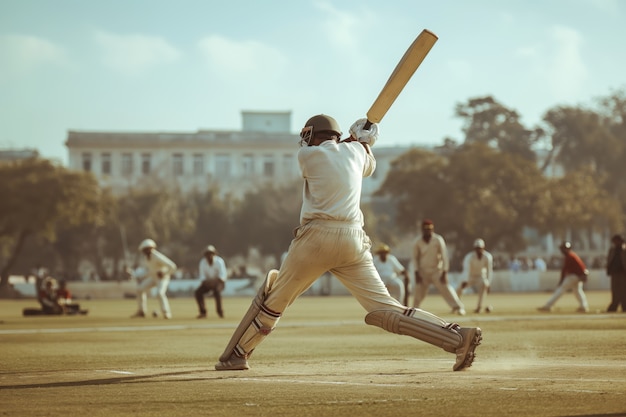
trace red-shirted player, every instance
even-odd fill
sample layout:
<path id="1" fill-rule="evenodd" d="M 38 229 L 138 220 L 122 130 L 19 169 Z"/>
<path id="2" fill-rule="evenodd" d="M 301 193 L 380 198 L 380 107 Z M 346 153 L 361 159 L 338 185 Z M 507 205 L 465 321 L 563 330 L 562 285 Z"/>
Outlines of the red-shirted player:
<path id="1" fill-rule="evenodd" d="M 580 304 L 577 312 L 585 313 L 589 311 L 587 300 L 583 289 L 583 285 L 587 280 L 589 272 L 586 266 L 580 257 L 576 253 L 572 251 L 570 242 L 563 242 L 559 247 L 564 256 L 564 261 L 558 286 L 551 297 L 546 304 L 538 309 L 540 311 L 549 312 L 558 299 L 566 292 L 571 289 Z"/>

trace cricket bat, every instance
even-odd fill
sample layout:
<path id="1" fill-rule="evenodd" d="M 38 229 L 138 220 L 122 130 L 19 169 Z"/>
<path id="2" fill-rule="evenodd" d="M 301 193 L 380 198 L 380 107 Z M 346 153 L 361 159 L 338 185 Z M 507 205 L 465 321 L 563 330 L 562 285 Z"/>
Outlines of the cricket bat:
<path id="1" fill-rule="evenodd" d="M 407 50 L 397 65 L 376 99 L 371 106 L 367 113 L 367 122 L 364 128 L 368 129 L 372 123 L 379 123 L 383 118 L 391 106 L 438 39 L 434 33 L 426 29 L 424 29 Z"/>

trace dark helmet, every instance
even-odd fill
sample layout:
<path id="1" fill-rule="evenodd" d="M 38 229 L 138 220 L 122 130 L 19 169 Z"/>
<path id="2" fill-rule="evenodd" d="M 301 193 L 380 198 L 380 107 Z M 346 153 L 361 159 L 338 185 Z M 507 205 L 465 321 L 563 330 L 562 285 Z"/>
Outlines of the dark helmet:
<path id="1" fill-rule="evenodd" d="M 568 241 L 563 241 L 559 247 L 562 250 L 567 250 L 571 249 L 571 243 Z"/>
<path id="2" fill-rule="evenodd" d="M 335 133 L 339 136 L 343 135 L 340 128 L 336 120 L 330 116 L 322 114 L 311 117 L 305 124 L 305 128 L 311 126 L 314 132 L 331 131 Z"/>
<path id="3" fill-rule="evenodd" d="M 315 133 L 325 132 L 330 135 L 336 135 L 338 140 L 342 133 L 338 124 L 335 119 L 329 116 L 321 114 L 312 117 L 306 122 L 300 134 L 301 139 L 300 144 L 301 146 L 305 144 L 311 146 L 311 141 L 313 138 Z"/>

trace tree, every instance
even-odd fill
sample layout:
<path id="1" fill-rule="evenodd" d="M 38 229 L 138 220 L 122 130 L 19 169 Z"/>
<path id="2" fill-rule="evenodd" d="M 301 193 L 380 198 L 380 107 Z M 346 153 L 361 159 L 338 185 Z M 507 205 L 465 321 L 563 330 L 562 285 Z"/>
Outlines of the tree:
<path id="1" fill-rule="evenodd" d="M 490 96 L 469 99 L 466 104 L 457 104 L 455 112 L 458 117 L 466 120 L 462 129 L 465 135 L 465 143 L 479 142 L 498 149 L 504 153 L 515 154 L 533 162 L 536 157 L 532 149 L 534 144 L 541 140 L 543 133 L 542 129 L 527 130 L 520 121 L 520 117 L 516 111 L 507 108 Z"/>
<path id="2" fill-rule="evenodd" d="M 398 212 L 397 224 L 401 230 L 412 230 L 424 217 L 433 218 L 439 230 L 450 244 L 464 250 L 457 251 L 455 261 L 458 267 L 460 257 L 477 237 L 481 237 L 495 247 L 514 253 L 526 246 L 523 237 L 524 227 L 534 224 L 534 214 L 539 207 L 536 196 L 543 187 L 544 179 L 534 163 L 518 155 L 500 152 L 483 143 L 467 143 L 446 157 L 427 151 L 413 149 L 393 162 L 389 173 L 376 195 L 390 196 Z"/>
<path id="3" fill-rule="evenodd" d="M 7 287 L 10 273 L 18 258 L 27 239 L 34 237 L 42 237 L 52 242 L 56 239 L 57 225 L 62 224 L 74 225 L 99 223 L 101 219 L 100 201 L 101 191 L 93 175 L 87 173 L 70 171 L 48 160 L 33 158 L 0 164 L 0 195 L 7 196 L 0 201 L 0 287 Z"/>

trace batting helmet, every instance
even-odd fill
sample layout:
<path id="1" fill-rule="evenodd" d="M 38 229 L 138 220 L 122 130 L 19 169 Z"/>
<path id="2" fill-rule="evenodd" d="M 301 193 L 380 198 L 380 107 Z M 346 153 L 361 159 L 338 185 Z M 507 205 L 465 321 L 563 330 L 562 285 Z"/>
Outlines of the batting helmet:
<path id="1" fill-rule="evenodd" d="M 340 137 L 342 132 L 336 120 L 330 116 L 322 114 L 319 114 L 308 119 L 300 133 L 301 141 L 310 144 L 310 141 L 313 137 L 314 133 L 325 132 L 331 132 Z"/>
<path id="2" fill-rule="evenodd" d="M 138 251 L 142 251 L 147 248 L 156 248 L 157 246 L 154 240 L 150 239 L 144 239 L 140 244 L 138 249 L 140 250 Z"/>

